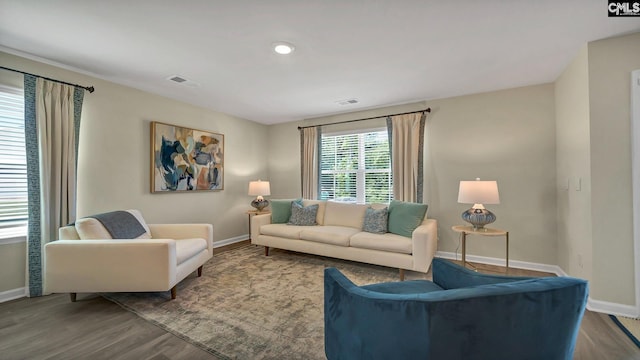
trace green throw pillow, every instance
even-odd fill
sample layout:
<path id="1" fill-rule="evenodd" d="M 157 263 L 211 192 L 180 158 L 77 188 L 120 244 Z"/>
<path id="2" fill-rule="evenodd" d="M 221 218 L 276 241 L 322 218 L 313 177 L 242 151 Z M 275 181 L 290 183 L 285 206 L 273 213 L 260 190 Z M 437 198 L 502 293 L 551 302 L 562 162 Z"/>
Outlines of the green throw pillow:
<path id="1" fill-rule="evenodd" d="M 420 225 L 423 220 L 427 210 L 427 204 L 405 202 L 393 200 L 390 205 L 388 212 L 388 232 L 411 238 L 412 236 L 412 232 Z"/>
<path id="2" fill-rule="evenodd" d="M 291 216 L 291 205 L 294 201 L 302 206 L 302 199 L 300 198 L 298 199 L 288 199 L 270 200 L 272 224 L 279 224 L 288 223 Z"/>

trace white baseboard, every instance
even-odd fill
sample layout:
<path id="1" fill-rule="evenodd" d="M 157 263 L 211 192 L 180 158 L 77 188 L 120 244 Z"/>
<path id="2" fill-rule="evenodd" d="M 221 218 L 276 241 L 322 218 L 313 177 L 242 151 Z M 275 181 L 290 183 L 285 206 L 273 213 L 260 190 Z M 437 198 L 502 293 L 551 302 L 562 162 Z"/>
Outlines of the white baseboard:
<path id="1" fill-rule="evenodd" d="M 551 273 L 555 274 L 558 276 L 568 276 L 559 266 L 555 265 L 537 263 L 514 260 L 509 260 L 509 267 L 514 268 L 530 270 Z M 466 261 L 492 265 L 501 266 L 505 267 L 506 263 L 505 259 L 488 257 L 473 255 L 466 255 Z M 437 251 L 435 255 L 437 257 L 448 259 L 461 260 L 459 253 L 456 257 L 456 253 L 450 252 Z"/>
<path id="2" fill-rule="evenodd" d="M 615 315 L 618 316 L 622 316 L 635 319 L 640 317 L 640 314 L 635 306 L 615 303 L 597 300 L 593 299 L 590 297 L 587 303 L 587 309 L 591 311 Z"/>
<path id="3" fill-rule="evenodd" d="M 591 311 L 627 317 L 634 318 L 640 317 L 640 314 L 636 306 L 629 305 L 597 300 L 589 297 L 587 304 L 587 309 Z M 569 276 L 560 266 L 554 265 L 536 263 L 514 260 L 510 260 L 509 266 L 515 268 L 553 273 L 559 276 Z M 466 258 L 467 261 L 490 265 L 505 266 L 505 259 L 471 255 L 467 255 Z M 461 260 L 461 256 L 455 253 L 438 251 L 434 256 L 446 259 Z"/>
<path id="4" fill-rule="evenodd" d="M 27 288 L 23 287 L 22 288 L 18 288 L 1 292 L 0 293 L 0 303 L 20 298 L 25 297 L 26 297 L 26 289 Z"/>
<path id="5" fill-rule="evenodd" d="M 249 238 L 249 234 L 244 234 L 246 235 L 242 235 L 231 238 L 221 240 L 213 242 L 213 248 L 217 248 L 228 245 L 236 243 L 250 239 Z"/>

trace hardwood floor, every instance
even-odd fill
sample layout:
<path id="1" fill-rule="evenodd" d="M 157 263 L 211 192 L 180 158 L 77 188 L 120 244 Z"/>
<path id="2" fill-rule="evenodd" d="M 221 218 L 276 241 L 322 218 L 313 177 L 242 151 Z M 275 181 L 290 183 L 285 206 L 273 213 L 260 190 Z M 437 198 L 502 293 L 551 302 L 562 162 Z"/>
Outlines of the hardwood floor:
<path id="1" fill-rule="evenodd" d="M 640 359 L 640 350 L 613 322 L 606 314 L 591 312 L 587 310 L 582 321 L 574 355 L 574 359 Z"/>
<path id="2" fill-rule="evenodd" d="M 147 359 L 216 359 L 216 357 L 144 320 L 115 304 L 97 295 L 85 296 L 78 294 L 78 302 L 71 303 L 67 294 L 57 294 L 44 297 L 14 300 L 0 305 L 0 359 L 12 360 L 17 359 L 120 359 L 124 360 Z"/>
<path id="3" fill-rule="evenodd" d="M 213 355 L 163 330 L 97 295 L 78 294 L 78 302 L 72 303 L 66 293 L 36 298 L 24 298 L 0 304 L 0 359 L 89 359 L 93 360 L 110 359 L 134 360 L 145 359 L 217 359 Z M 575 352 L 574 359 L 586 360 L 597 359 L 640 359 L 640 350 L 606 315 L 587 311 L 583 319 Z M 510 268 L 509 275 L 521 275 L 548 276 L 548 274 Z M 476 264 L 481 272 L 504 273 L 504 268 Z M 215 250 L 216 254 L 242 244 Z"/>

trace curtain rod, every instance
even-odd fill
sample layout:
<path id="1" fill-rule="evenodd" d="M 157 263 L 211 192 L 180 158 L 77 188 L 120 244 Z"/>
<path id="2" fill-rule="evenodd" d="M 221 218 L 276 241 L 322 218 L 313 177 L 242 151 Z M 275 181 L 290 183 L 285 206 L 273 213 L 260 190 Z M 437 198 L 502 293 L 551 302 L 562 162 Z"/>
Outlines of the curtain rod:
<path id="1" fill-rule="evenodd" d="M 350 120 L 338 122 L 323 124 L 298 127 L 298 130 L 315 127 L 330 125 L 349 123 L 354 122 L 382 118 L 392 116 L 404 115 L 409 114 L 424 112 L 428 112 L 429 113 L 431 112 L 431 108 L 425 108 L 427 109 L 416 111 L 415 111 L 400 113 L 385 115 L 366 118 L 360 119 Z"/>
<path id="2" fill-rule="evenodd" d="M 0 65 L 0 69 L 21 73 L 26 75 L 30 75 L 38 77 L 44 79 L 60 83 L 77 87 L 87 90 L 89 93 L 93 93 L 95 90 L 93 86 L 91 86 L 87 87 L 76 84 L 71 83 L 50 78 L 26 72 L 19 70 L 14 69 L 5 67 Z"/>

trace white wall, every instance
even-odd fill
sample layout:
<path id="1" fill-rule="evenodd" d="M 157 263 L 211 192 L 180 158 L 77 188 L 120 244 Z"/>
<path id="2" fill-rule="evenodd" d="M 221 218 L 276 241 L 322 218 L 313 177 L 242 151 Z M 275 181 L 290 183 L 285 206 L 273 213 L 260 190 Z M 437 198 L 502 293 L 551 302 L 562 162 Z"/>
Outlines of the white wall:
<path id="1" fill-rule="evenodd" d="M 126 208 L 136 208 L 141 210 L 148 223 L 212 223 L 214 227 L 214 241 L 240 237 L 248 234 L 248 222 L 246 212 L 250 207 L 251 197 L 247 195 L 248 181 L 260 178 L 268 180 L 267 147 L 267 126 L 112 83 L 107 81 L 0 52 L 0 62 L 4 66 L 83 85 L 93 85 L 97 89 L 93 94 L 85 93 L 79 149 L 78 180 L 78 216 Z M 207 192 L 156 194 L 150 194 L 150 122 L 154 120 L 177 125 L 221 133 L 225 136 L 224 190 Z M 0 70 L 0 84 L 22 85 L 22 75 Z M 11 250 L 15 259 L 24 259 L 24 250 Z"/>
<path id="2" fill-rule="evenodd" d="M 593 278 L 591 284 L 591 297 L 599 300 L 623 304 L 635 305 L 635 296 L 632 206 L 630 104 L 630 72 L 640 67 L 640 32 L 629 35 L 592 42 L 588 46 L 590 122 L 592 213 L 591 221 L 593 229 Z"/>
<path id="3" fill-rule="evenodd" d="M 0 245 L 0 293 L 20 288 L 24 288 L 26 283 L 25 279 L 26 259 L 26 242 L 21 242 L 17 243 L 13 243 Z M 0 297 L 0 301 L 3 301 L 2 297 Z"/>
<path id="4" fill-rule="evenodd" d="M 300 178 L 301 174 L 300 159 L 299 132 L 296 127 L 302 125 L 301 122 L 292 122 L 288 123 L 271 125 L 268 129 L 268 151 L 267 153 L 271 194 L 270 198 L 274 199 L 295 198 L 301 196 L 301 183 Z"/>
<path id="5" fill-rule="evenodd" d="M 585 45 L 555 83 L 556 135 L 557 151 L 556 155 L 558 218 L 558 265 L 569 275 L 591 280 L 592 276 L 592 248 L 590 138 L 588 49 Z"/>
<path id="6" fill-rule="evenodd" d="M 429 139 L 428 144 L 432 166 L 425 170 L 425 190 L 432 208 L 431 215 L 439 221 L 440 239 L 438 250 L 454 252 L 459 245 L 458 236 L 450 230 L 451 226 L 463 223 L 459 215 L 471 206 L 457 203 L 459 180 L 472 180 L 477 177 L 487 180 L 497 180 L 501 204 L 486 206 L 497 215 L 497 221 L 492 226 L 510 231 L 510 259 L 546 264 L 556 264 L 557 258 L 556 207 L 555 130 L 553 85 L 547 84 L 473 95 L 430 101 L 433 113 L 427 124 Z M 505 252 L 503 239 L 479 237 L 467 242 L 467 254 L 503 258 Z"/>

